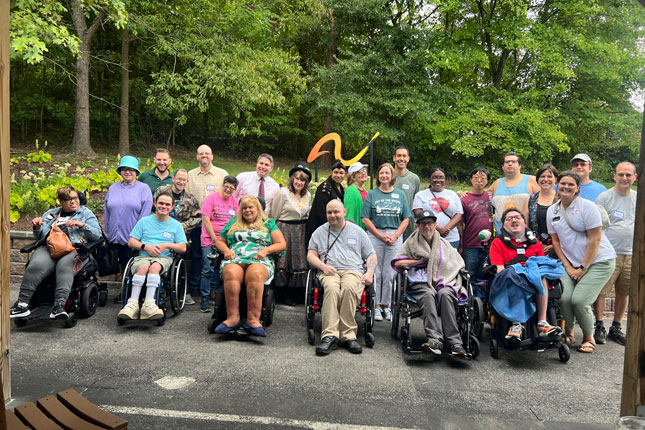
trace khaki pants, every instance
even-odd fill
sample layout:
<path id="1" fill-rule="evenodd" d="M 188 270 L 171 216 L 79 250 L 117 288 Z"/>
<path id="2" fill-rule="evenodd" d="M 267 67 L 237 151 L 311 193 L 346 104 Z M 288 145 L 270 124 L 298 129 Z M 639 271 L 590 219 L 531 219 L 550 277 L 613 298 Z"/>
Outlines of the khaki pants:
<path id="1" fill-rule="evenodd" d="M 335 336 L 342 342 L 352 339 L 356 339 L 357 329 L 357 325 L 355 319 L 356 308 L 359 302 L 364 285 L 360 280 L 362 273 L 350 270 L 339 270 L 336 275 L 328 276 L 321 273 L 318 276 L 324 288 L 324 292 L 322 312 L 322 331 L 321 338 L 328 336 Z"/>

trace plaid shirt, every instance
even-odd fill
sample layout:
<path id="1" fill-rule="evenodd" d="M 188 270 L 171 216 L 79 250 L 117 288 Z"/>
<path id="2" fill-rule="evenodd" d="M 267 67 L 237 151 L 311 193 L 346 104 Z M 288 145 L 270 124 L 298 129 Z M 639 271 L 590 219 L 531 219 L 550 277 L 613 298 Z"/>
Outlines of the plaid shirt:
<path id="1" fill-rule="evenodd" d="M 201 225 L 200 205 L 194 195 L 184 190 L 181 200 L 175 200 L 173 209 L 170 213 L 170 216 L 180 222 L 187 236 L 191 230 Z M 160 193 L 165 191 L 173 194 L 172 185 L 163 187 L 159 187 L 155 193 L 154 198 L 156 201 L 156 198 Z"/>
<path id="2" fill-rule="evenodd" d="M 218 192 L 222 186 L 224 177 L 228 174 L 226 170 L 211 165 L 209 173 L 202 173 L 199 167 L 193 169 L 188 172 L 188 183 L 186 187 L 186 191 L 193 194 L 201 206 L 208 195 L 214 192 Z"/>

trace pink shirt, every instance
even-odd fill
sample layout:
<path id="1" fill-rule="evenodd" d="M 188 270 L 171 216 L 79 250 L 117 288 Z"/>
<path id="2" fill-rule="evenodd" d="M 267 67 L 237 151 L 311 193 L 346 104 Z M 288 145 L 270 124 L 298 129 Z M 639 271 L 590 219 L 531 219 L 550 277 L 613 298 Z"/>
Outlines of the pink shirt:
<path id="1" fill-rule="evenodd" d="M 229 220 L 236 215 L 238 207 L 238 201 L 236 198 L 232 197 L 227 200 L 224 200 L 218 191 L 207 196 L 202 206 L 200 214 L 209 217 L 216 236 L 217 237 Z M 212 246 L 212 240 L 205 227 L 202 225 L 201 243 L 202 247 Z"/>

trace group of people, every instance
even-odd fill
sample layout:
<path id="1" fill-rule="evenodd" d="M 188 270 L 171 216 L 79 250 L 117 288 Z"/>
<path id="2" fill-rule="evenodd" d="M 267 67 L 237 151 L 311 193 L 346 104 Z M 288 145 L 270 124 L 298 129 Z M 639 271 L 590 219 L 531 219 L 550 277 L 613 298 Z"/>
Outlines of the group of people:
<path id="1" fill-rule="evenodd" d="M 353 313 L 364 284 L 375 283 L 375 321 L 391 320 L 392 283 L 396 271 L 406 267 L 413 282 L 410 291 L 422 306 L 427 339 L 422 347 L 431 352 L 441 351 L 446 341 L 452 354 L 465 355 L 456 327 L 453 306 L 463 289 L 457 274 L 465 266 L 476 294 L 487 258 L 500 274 L 514 264 L 524 265 L 532 257 L 553 257 L 561 262 L 563 293 L 560 303 L 566 324 L 564 335 L 568 343 L 574 343 L 573 328 L 577 320 L 583 330 L 580 352 L 593 352 L 596 343 L 604 343 L 607 337 L 625 344 L 621 323 L 627 308 L 636 194 L 631 188 L 637 176 L 634 164 L 625 161 L 616 166 L 615 185 L 611 190 L 590 179 L 592 160 L 587 154 L 577 154 L 571 161 L 571 170 L 560 173 L 548 163 L 533 176 L 521 173 L 522 159 L 513 152 L 506 153 L 502 166 L 504 174 L 487 189 L 491 172 L 479 166 L 470 173 L 471 190 L 460 196 L 445 187 L 447 171 L 439 166 L 428 171 L 429 187 L 421 191 L 419 177 L 407 169 L 411 154 L 402 146 L 395 148 L 392 163 L 383 163 L 374 170 L 375 187 L 367 192 L 368 166 L 359 162 L 346 166 L 338 160 L 312 197 L 308 187 L 313 177 L 307 163 L 299 162 L 290 170 L 288 184 L 282 188 L 269 176 L 275 164 L 269 153 L 258 156 L 255 171 L 241 173 L 236 177 L 213 165 L 213 153 L 206 144 L 197 149 L 198 168 L 169 170 L 172 161 L 167 149 L 156 150 L 154 168 L 140 173 L 137 157 L 124 156 L 116 170 L 123 180 L 111 186 L 105 198 L 105 237 L 116 250 L 122 271 L 130 258 L 135 258 L 132 270 L 132 295 L 119 313 L 120 318 L 155 319 L 164 315 L 153 300 L 160 278 L 172 263 L 172 253 L 191 252 L 190 293 L 201 298 L 200 309 L 207 313 L 217 288 L 224 287 L 228 317 L 215 331 L 222 334 L 242 327 L 254 335 L 267 336 L 259 320 L 264 285 L 272 281 L 285 305 L 294 305 L 303 300 L 307 269 L 314 267 L 325 287 L 322 341 L 316 352 L 324 356 L 340 344 L 355 353 L 360 352 Z M 27 317 L 29 300 L 38 284 L 55 270 L 57 279 L 56 298 L 51 318 L 65 317 L 65 304 L 73 277 L 73 258 L 68 255 L 56 259 L 43 247 L 36 250 L 24 278 L 19 298 L 11 310 L 11 317 Z M 102 229 L 89 209 L 79 205 L 77 191 L 65 186 L 57 191 L 61 206 L 32 221 L 36 238 L 46 238 L 54 224 L 75 243 L 100 238 Z M 533 285 L 539 333 L 552 334 L 560 329 L 546 322 L 546 280 Z M 615 284 L 614 320 L 607 334 L 603 321 L 605 298 Z M 246 323 L 238 312 L 240 285 L 246 284 L 248 303 Z M 506 338 L 521 338 L 524 321 L 514 321 Z M 479 233 L 487 231 L 497 234 L 488 251 Z M 213 267 L 210 256 L 215 248 L 223 257 L 220 267 Z M 145 302 L 140 310 L 138 298 L 145 282 Z M 186 304 L 196 303 L 188 295 Z"/>

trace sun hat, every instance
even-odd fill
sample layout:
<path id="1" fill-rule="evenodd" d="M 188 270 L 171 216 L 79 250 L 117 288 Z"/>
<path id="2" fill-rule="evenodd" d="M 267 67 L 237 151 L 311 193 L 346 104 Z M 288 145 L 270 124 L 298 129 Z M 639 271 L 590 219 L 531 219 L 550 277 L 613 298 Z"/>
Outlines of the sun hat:
<path id="1" fill-rule="evenodd" d="M 126 168 L 130 168 L 135 170 L 137 175 L 141 174 L 140 173 L 139 168 L 139 163 L 137 158 L 136 157 L 127 155 L 122 157 L 119 165 L 116 170 L 117 174 L 121 174 L 121 168 L 126 167 Z"/>
<path id="2" fill-rule="evenodd" d="M 291 177 L 295 172 L 300 171 L 307 175 L 309 182 L 310 180 L 311 182 L 312 176 L 308 163 L 304 162 L 300 161 L 302 162 L 297 162 L 293 168 L 289 171 L 289 177 Z"/>

